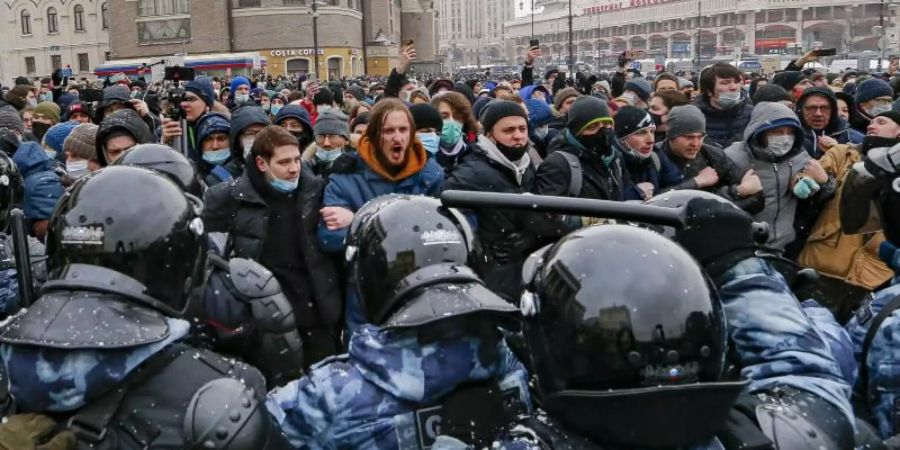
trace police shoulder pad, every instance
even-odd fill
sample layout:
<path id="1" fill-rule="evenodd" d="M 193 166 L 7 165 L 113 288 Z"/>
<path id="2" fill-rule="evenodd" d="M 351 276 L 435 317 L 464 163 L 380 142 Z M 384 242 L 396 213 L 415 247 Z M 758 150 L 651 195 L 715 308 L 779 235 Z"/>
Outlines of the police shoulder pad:
<path id="1" fill-rule="evenodd" d="M 257 262 L 251 260 L 240 258 L 232 258 L 229 262 L 229 274 L 234 288 L 242 295 L 251 299 L 265 297 L 270 297 L 279 294 L 282 290 L 273 273 Z"/>

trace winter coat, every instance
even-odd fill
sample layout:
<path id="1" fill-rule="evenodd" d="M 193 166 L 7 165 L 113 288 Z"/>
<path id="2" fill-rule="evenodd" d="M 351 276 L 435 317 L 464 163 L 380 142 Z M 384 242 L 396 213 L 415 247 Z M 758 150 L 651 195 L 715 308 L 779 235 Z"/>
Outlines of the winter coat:
<path id="1" fill-rule="evenodd" d="M 802 130 L 796 116 L 781 104 L 765 102 L 757 106 L 751 121 L 744 132 L 744 141 L 730 145 L 724 152 L 737 166 L 741 175 L 752 168 L 761 181 L 765 198 L 765 206 L 763 210 L 754 214 L 754 220 L 768 223 L 770 228 L 767 245 L 781 251 L 796 238 L 794 223 L 799 201 L 793 192 L 796 177 L 812 158 L 802 149 Z M 765 131 L 784 126 L 794 127 L 796 137 L 793 149 L 783 156 L 776 158 L 760 147 L 760 140 Z M 829 181 L 815 194 L 808 200 L 819 202 L 825 201 L 833 195 L 835 183 L 833 178 L 829 176 Z"/>
<path id="2" fill-rule="evenodd" d="M 117 111 L 106 116 L 102 122 L 100 122 L 95 142 L 97 155 L 105 155 L 104 150 L 105 144 L 108 137 L 115 132 L 120 131 L 125 131 L 133 137 L 137 144 L 144 144 L 153 142 L 154 137 L 151 131 L 135 111 L 127 109 Z"/>
<path id="3" fill-rule="evenodd" d="M 350 170 L 341 173 L 335 172 L 330 175 L 324 194 L 322 207 L 336 206 L 345 208 L 355 212 L 367 202 L 379 196 L 391 194 L 422 195 L 436 197 L 440 194 L 444 176 L 443 169 L 430 157 L 422 169 L 413 175 L 395 182 L 383 178 L 370 168 L 357 153 L 347 153 L 352 159 L 347 161 Z M 336 253 L 343 250 L 344 241 L 348 228 L 329 231 L 321 220 L 317 232 L 319 246 L 323 251 Z"/>
<path id="4" fill-rule="evenodd" d="M 64 193 L 64 188 L 60 176 L 54 171 L 55 163 L 46 153 L 40 144 L 33 142 L 22 142 L 12 157 L 23 181 L 24 191 L 23 208 L 26 219 L 32 222 L 49 219 L 58 201 Z"/>
<path id="5" fill-rule="evenodd" d="M 532 234 L 537 214 L 491 208 L 471 210 L 467 214 L 476 231 L 476 236 L 481 245 L 484 257 L 477 262 L 474 267 L 489 289 L 511 302 L 518 301 L 522 291 L 521 270 L 524 260 L 537 246 L 536 238 Z M 480 135 L 472 151 L 448 176 L 444 184 L 444 190 L 456 190 L 520 194 L 532 191 L 535 180 L 535 170 L 527 155 L 520 160 L 522 167 L 518 167 L 503 156 L 494 144 L 486 136 Z"/>
<path id="6" fill-rule="evenodd" d="M 700 96 L 694 103 L 704 114 L 706 121 L 706 143 L 714 144 L 724 149 L 733 143 L 741 141 L 743 133 L 749 122 L 751 113 L 754 107 L 746 93 L 742 91 L 742 102 L 728 110 L 720 110 L 712 107 L 705 96 Z"/>
<path id="7" fill-rule="evenodd" d="M 583 180 L 579 198 L 623 201 L 625 187 L 629 185 L 628 174 L 624 171 L 622 157 L 616 149 L 612 149 L 612 159 L 606 164 L 595 152 L 588 151 L 567 132 L 563 132 L 553 139 L 548 148 L 548 155 L 538 168 L 532 193 L 539 195 L 568 196 L 572 176 L 571 167 L 567 160 L 560 152 L 564 152 L 577 156 L 581 163 Z"/>
<path id="8" fill-rule="evenodd" d="M 716 171 L 719 177 L 719 183 L 714 186 L 701 189 L 719 195 L 729 200 L 742 209 L 751 213 L 762 211 L 764 204 L 764 197 L 761 193 L 748 197 L 740 197 L 737 188 L 740 184 L 745 171 L 741 171 L 730 158 L 726 156 L 724 151 L 718 147 L 704 143 L 701 148 L 699 153 L 694 160 L 685 160 L 671 151 L 669 140 L 665 141 L 655 144 L 655 150 L 669 159 L 677 170 L 672 177 L 667 173 L 662 173 L 661 186 L 662 190 L 699 189 L 694 179 L 705 167 L 711 167 Z"/>
<path id="9" fill-rule="evenodd" d="M 433 157 L 444 170 L 446 178 L 473 150 L 473 145 L 467 143 L 464 137 L 462 137 L 454 148 L 447 150 L 440 146 L 439 150 Z"/>
<path id="10" fill-rule="evenodd" d="M 624 190 L 624 200 L 643 200 L 643 192 L 636 185 L 642 183 L 649 183 L 653 185 L 653 196 L 661 192 L 661 187 L 666 184 L 672 184 L 682 177 L 680 169 L 673 163 L 669 157 L 655 147 L 648 158 L 640 158 L 623 149 L 617 140 L 615 147 L 622 156 L 630 183 Z"/>
<path id="11" fill-rule="evenodd" d="M 492 344 L 497 346 L 497 356 L 486 362 L 480 355 L 485 353 L 481 347 L 489 344 L 479 339 L 466 337 L 435 341 L 424 345 L 419 343 L 416 333 L 381 329 L 366 324 L 351 336 L 348 355 L 331 358 L 313 367 L 309 375 L 270 392 L 266 406 L 295 448 L 322 449 L 350 448 L 364 450 L 387 450 L 421 448 L 420 442 L 431 442 L 435 436 L 422 422 L 429 408 L 462 386 L 473 383 L 496 381 L 502 390 L 514 390 L 523 404 L 530 408 L 527 372 L 502 340 Z"/>
<path id="12" fill-rule="evenodd" d="M 311 286 L 314 305 L 295 305 L 299 324 L 304 328 L 314 327 L 335 330 L 340 329 L 340 320 L 343 309 L 340 284 L 333 259 L 322 253 L 316 244 L 316 230 L 322 198 L 323 180 L 306 171 L 301 170 L 299 186 L 293 198 L 298 204 L 301 228 L 297 232 L 301 234 L 301 246 L 298 250 L 302 255 L 309 278 L 306 282 Z M 269 215 L 273 213 L 270 206 L 250 179 L 251 174 L 246 174 L 230 182 L 217 185 L 207 190 L 204 196 L 203 220 L 208 232 L 229 232 L 229 247 L 224 255 L 261 261 L 269 229 Z M 256 165 L 249 165 L 248 169 L 256 169 Z M 317 313 L 311 318 L 310 310 Z M 257 170 L 255 175 L 262 177 Z"/>
<path id="13" fill-rule="evenodd" d="M 900 295 L 900 284 L 895 284 L 877 292 L 871 300 L 864 304 L 850 320 L 846 326 L 854 345 L 854 353 L 861 370 L 864 365 L 868 372 L 868 384 L 863 386 L 861 378 L 855 385 L 855 391 L 865 402 L 866 409 L 859 412 L 860 417 L 872 416 L 871 421 L 878 429 L 881 438 L 886 439 L 899 433 L 900 413 L 896 407 L 900 398 L 900 345 L 895 341 L 900 334 L 900 309 L 894 309 L 882 323 L 874 337 L 867 353 L 863 360 L 863 344 L 874 317 L 878 315 L 889 302 Z"/>
<path id="14" fill-rule="evenodd" d="M 820 160 L 824 170 L 837 180 L 835 195 L 825 204 L 798 260 L 799 265 L 815 269 L 822 275 L 842 280 L 850 284 L 872 290 L 882 285 L 893 277 L 893 271 L 882 262 L 878 255 L 879 246 L 885 239 L 882 232 L 859 234 L 845 234 L 841 232 L 840 210 L 842 185 L 853 164 L 861 160 L 859 152 L 847 145 L 838 145 L 828 150 Z"/>
<path id="15" fill-rule="evenodd" d="M 840 144 L 861 144 L 864 134 L 852 129 L 847 122 L 838 115 L 838 107 L 836 98 L 833 91 L 826 87 L 814 87 L 805 90 L 797 102 L 796 113 L 803 127 L 804 136 L 803 147 L 812 157 L 817 159 L 821 158 L 825 151 L 818 146 L 818 137 L 827 136 L 834 138 Z M 805 123 L 803 112 L 804 102 L 812 95 L 824 96 L 828 101 L 831 107 L 831 115 L 829 122 L 823 130 L 814 130 Z"/>

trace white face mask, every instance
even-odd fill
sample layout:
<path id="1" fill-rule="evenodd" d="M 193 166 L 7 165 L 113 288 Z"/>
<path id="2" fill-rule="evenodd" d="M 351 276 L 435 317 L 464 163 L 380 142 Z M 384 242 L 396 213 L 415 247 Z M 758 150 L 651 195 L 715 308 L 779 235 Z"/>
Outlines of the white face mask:
<path id="1" fill-rule="evenodd" d="M 733 92 L 726 92 L 719 94 L 719 103 L 724 109 L 729 109 L 735 106 L 740 102 L 741 96 L 740 90 Z"/>
<path id="2" fill-rule="evenodd" d="M 77 161 L 66 162 L 66 170 L 69 175 L 74 178 L 79 178 L 87 174 L 88 170 L 88 160 L 79 160 Z"/>
<path id="3" fill-rule="evenodd" d="M 777 136 L 768 137 L 768 144 L 767 149 L 773 154 L 778 157 L 783 156 L 789 152 L 794 147 L 795 137 L 792 135 L 781 135 Z"/>
<path id="4" fill-rule="evenodd" d="M 249 154 L 255 141 L 255 136 L 245 136 L 241 138 L 241 141 L 243 149 L 243 153 L 245 161 Z"/>

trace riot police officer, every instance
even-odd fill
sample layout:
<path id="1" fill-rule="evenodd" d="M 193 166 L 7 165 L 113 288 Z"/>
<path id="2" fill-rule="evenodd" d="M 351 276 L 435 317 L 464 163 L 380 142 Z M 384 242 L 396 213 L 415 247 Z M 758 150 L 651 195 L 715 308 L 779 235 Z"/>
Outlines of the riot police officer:
<path id="1" fill-rule="evenodd" d="M 814 331 L 803 329 L 809 322 L 790 317 L 802 313 L 780 276 L 752 257 L 734 274 L 725 269 L 721 297 L 695 260 L 677 244 L 646 229 L 622 225 L 601 225 L 577 231 L 532 256 L 524 271 L 528 289 L 522 300 L 524 337 L 534 372 L 538 396 L 550 420 L 526 419 L 526 427 L 514 428 L 505 439 L 514 442 L 541 442 L 544 448 L 663 448 L 730 449 L 743 448 L 798 449 L 804 448 L 839 449 L 854 448 L 853 428 L 847 416 L 847 396 L 840 401 L 830 394 L 847 394 L 845 381 L 837 391 L 827 390 L 840 382 L 840 373 L 824 342 Z M 740 377 L 727 370 L 731 364 L 740 369 Z M 758 312 L 743 304 L 748 300 Z M 823 383 L 807 380 L 820 377 Z"/>
<path id="2" fill-rule="evenodd" d="M 206 242 L 198 205 L 168 178 L 149 170 L 133 167 L 109 167 L 80 180 L 65 194 L 50 221 L 47 246 L 51 274 L 35 304 L 10 319 L 0 330 L 0 354 L 10 379 L 10 392 L 19 411 L 45 413 L 66 421 L 66 428 L 77 435 L 80 447 L 106 449 L 173 448 L 270 449 L 286 448 L 284 438 L 262 407 L 266 382 L 256 368 L 183 343 L 190 331 L 194 299 L 204 282 Z"/>
<path id="3" fill-rule="evenodd" d="M 225 236 L 221 233 L 208 233 L 210 246 L 213 250 L 208 256 L 209 266 L 201 294 L 203 308 L 196 312 L 202 320 L 193 330 L 195 343 L 210 347 L 216 351 L 243 359 L 262 371 L 271 387 L 282 384 L 301 375 L 303 366 L 302 341 L 296 328 L 293 310 L 272 272 L 257 262 L 241 258 L 224 259 L 218 256 L 225 245 Z M 113 164 L 148 168 L 165 175 L 181 187 L 195 203 L 200 203 L 199 197 L 203 188 L 193 164 L 183 155 L 162 144 L 142 144 L 132 148 Z"/>
<path id="4" fill-rule="evenodd" d="M 366 323 L 350 336 L 349 354 L 329 358 L 313 366 L 308 376 L 269 393 L 268 407 L 296 448 L 347 448 L 422 449 L 431 448 L 439 431 L 481 445 L 489 445 L 496 433 L 517 413 L 530 411 L 526 371 L 504 342 L 498 325 L 514 326 L 517 309 L 487 289 L 468 265 L 474 239 L 466 219 L 456 210 L 445 208 L 435 199 L 391 195 L 372 200 L 359 210 L 349 228 L 347 247 L 350 275 L 359 288 Z"/>

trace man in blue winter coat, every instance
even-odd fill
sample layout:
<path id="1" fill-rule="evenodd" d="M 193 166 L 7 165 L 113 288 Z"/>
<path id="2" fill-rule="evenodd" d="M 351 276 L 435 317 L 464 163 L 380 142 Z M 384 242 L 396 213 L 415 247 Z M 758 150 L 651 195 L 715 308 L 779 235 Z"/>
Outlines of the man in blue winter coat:
<path id="1" fill-rule="evenodd" d="M 407 107 L 399 100 L 385 99 L 378 102 L 370 114 L 370 124 L 358 145 L 356 154 L 348 154 L 353 159 L 347 162 L 348 169 L 331 173 L 325 189 L 317 234 L 320 248 L 327 252 L 337 253 L 344 249 L 344 241 L 355 213 L 367 202 L 377 197 L 393 193 L 402 194 L 436 196 L 441 192 L 444 175 L 443 169 L 433 158 L 429 158 L 425 149 L 416 137 L 412 117 Z M 355 289 L 348 289 L 346 319 L 350 332 L 363 323 L 356 300 Z"/>
<path id="2" fill-rule="evenodd" d="M 465 266 L 474 241 L 466 220 L 459 212 L 442 207 L 437 200 L 416 196 L 384 196 L 361 208 L 354 218 L 347 245 L 351 273 L 360 289 L 360 305 L 367 323 L 351 335 L 348 354 L 331 358 L 313 366 L 309 375 L 270 392 L 267 407 L 296 449 L 430 449 L 439 433 L 464 437 L 481 445 L 489 445 L 497 431 L 506 425 L 516 414 L 531 411 L 525 370 L 503 341 L 497 327 L 515 319 L 518 310 L 488 290 L 472 270 Z"/>

